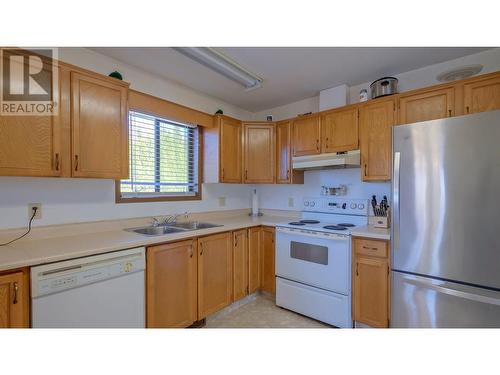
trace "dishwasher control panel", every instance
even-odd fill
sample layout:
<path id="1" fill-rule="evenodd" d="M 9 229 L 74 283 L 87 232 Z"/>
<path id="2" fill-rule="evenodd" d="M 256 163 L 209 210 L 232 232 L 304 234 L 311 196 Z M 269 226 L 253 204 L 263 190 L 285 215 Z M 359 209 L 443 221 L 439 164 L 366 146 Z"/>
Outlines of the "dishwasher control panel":
<path id="1" fill-rule="evenodd" d="M 68 261 L 35 267 L 31 268 L 32 286 L 32 294 L 34 298 L 40 296 L 59 292 L 81 286 L 121 276 L 127 274 L 145 270 L 145 261 L 144 248 L 140 248 L 77 259 Z"/>

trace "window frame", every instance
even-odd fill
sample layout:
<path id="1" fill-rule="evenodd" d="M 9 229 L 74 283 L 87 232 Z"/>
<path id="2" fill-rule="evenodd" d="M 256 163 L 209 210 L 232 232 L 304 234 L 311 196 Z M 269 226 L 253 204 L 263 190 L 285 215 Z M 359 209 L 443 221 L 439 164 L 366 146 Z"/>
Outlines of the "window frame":
<path id="1" fill-rule="evenodd" d="M 121 179 L 115 180 L 115 203 L 129 203 L 152 202 L 179 201 L 201 200 L 202 198 L 203 165 L 203 126 L 197 126 L 198 134 L 198 187 L 197 192 L 193 195 L 171 195 L 147 197 L 123 197 L 121 193 Z M 163 118 L 147 111 L 139 110 L 134 110 L 130 107 L 127 112 L 135 111 L 155 117 L 155 123 L 159 121 L 159 119 Z M 127 132 L 129 128 L 129 124 L 127 122 Z M 129 138 L 127 146 L 130 147 Z M 127 116 L 127 121 L 129 121 L 129 116 Z"/>

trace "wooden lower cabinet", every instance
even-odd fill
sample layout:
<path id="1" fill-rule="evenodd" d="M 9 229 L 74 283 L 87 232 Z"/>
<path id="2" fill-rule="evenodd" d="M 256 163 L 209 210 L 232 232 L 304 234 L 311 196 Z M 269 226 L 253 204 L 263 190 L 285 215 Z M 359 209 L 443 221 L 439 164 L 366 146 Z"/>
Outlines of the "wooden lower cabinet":
<path id="1" fill-rule="evenodd" d="M 370 326 L 384 328 L 389 326 L 389 308 L 390 298 L 389 293 L 390 289 L 389 274 L 390 276 L 389 260 L 387 255 L 388 243 L 384 241 L 353 238 L 353 269 L 352 273 L 353 285 L 353 319 L 358 322 L 366 324 Z"/>
<path id="2" fill-rule="evenodd" d="M 194 323 L 197 319 L 197 240 L 190 240 L 148 247 L 147 252 L 147 328 L 166 328 L 187 327 Z"/>
<path id="3" fill-rule="evenodd" d="M 275 228 L 271 227 L 262 227 L 261 248 L 261 290 L 275 295 L 276 282 L 275 281 Z"/>
<path id="4" fill-rule="evenodd" d="M 236 301 L 248 295 L 249 289 L 248 279 L 249 271 L 249 266 L 247 230 L 245 229 L 232 232 L 233 242 L 233 301 Z"/>
<path id="5" fill-rule="evenodd" d="M 261 227 L 253 227 L 248 229 L 248 279 L 249 295 L 259 290 L 261 286 L 261 265 L 260 267 L 261 259 L 261 235 L 262 231 Z"/>
<path id="6" fill-rule="evenodd" d="M 0 273 L 0 328 L 28 328 L 30 323 L 29 315 L 29 273 L 28 269 L 22 269 L 22 270 Z"/>
<path id="7" fill-rule="evenodd" d="M 232 248 L 231 233 L 227 232 L 199 238 L 198 241 L 198 319 L 200 320 L 232 303 L 232 288 L 233 284 L 232 269 Z"/>

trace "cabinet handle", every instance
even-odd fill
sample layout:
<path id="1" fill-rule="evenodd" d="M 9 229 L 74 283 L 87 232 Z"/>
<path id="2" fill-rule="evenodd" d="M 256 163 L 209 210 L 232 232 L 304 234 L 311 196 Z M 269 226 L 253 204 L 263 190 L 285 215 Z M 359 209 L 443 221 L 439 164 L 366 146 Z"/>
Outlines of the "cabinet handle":
<path id="1" fill-rule="evenodd" d="M 203 255 L 203 243 L 200 243 L 200 247 L 201 251 L 200 250 L 200 255 Z"/>
<path id="2" fill-rule="evenodd" d="M 364 167 L 364 176 L 367 176 L 367 165 L 365 162 Z"/>
<path id="3" fill-rule="evenodd" d="M 450 108 L 448 111 L 449 116 L 447 117 L 452 117 L 452 111 Z"/>
<path id="4" fill-rule="evenodd" d="M 58 171 L 59 171 L 59 153 L 56 153 L 55 156 L 55 170 Z"/>
<path id="5" fill-rule="evenodd" d="M 191 246 L 190 249 L 190 256 L 189 254 L 190 258 L 192 258 L 194 254 L 193 253 L 193 246 Z"/>
<path id="6" fill-rule="evenodd" d="M 325 141 L 325 148 L 328 148 L 328 144 L 329 138 L 327 137 Z"/>
<path id="7" fill-rule="evenodd" d="M 289 169 L 287 169 L 286 175 L 286 179 L 289 180 Z"/>
<path id="8" fill-rule="evenodd" d="M 237 247 L 238 246 L 238 242 L 237 237 L 235 237 L 234 246 Z"/>
<path id="9" fill-rule="evenodd" d="M 356 262 L 356 276 L 359 276 L 358 270 L 358 266 L 359 264 L 360 263 Z"/>
<path id="10" fill-rule="evenodd" d="M 316 149 L 319 150 L 319 139 L 317 139 L 316 142 Z"/>
<path id="11" fill-rule="evenodd" d="M 78 163 L 79 163 L 78 159 L 78 155 L 75 155 L 75 171 L 79 170 L 78 169 Z"/>
<path id="12" fill-rule="evenodd" d="M 469 114 L 469 106 L 466 106 L 466 113 Z"/>
<path id="13" fill-rule="evenodd" d="M 13 300 L 13 304 L 17 304 L 18 302 L 18 283 L 16 282 L 15 281 L 13 285 L 14 293 Z"/>
<path id="14" fill-rule="evenodd" d="M 224 177 L 224 168 L 222 168 L 222 173 L 221 178 L 223 181 Z"/>
<path id="15" fill-rule="evenodd" d="M 245 178 L 247 181 L 248 177 L 248 170 L 245 170 Z"/>

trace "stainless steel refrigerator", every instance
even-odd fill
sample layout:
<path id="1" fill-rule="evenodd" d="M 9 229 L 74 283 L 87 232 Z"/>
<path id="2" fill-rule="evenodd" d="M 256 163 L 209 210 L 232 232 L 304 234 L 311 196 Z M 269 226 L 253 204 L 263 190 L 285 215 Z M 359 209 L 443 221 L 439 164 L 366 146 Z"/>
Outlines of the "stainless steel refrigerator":
<path id="1" fill-rule="evenodd" d="M 401 328 L 406 327 L 500 327 L 500 110 L 393 127 L 392 227 L 391 232 L 391 327 Z"/>

